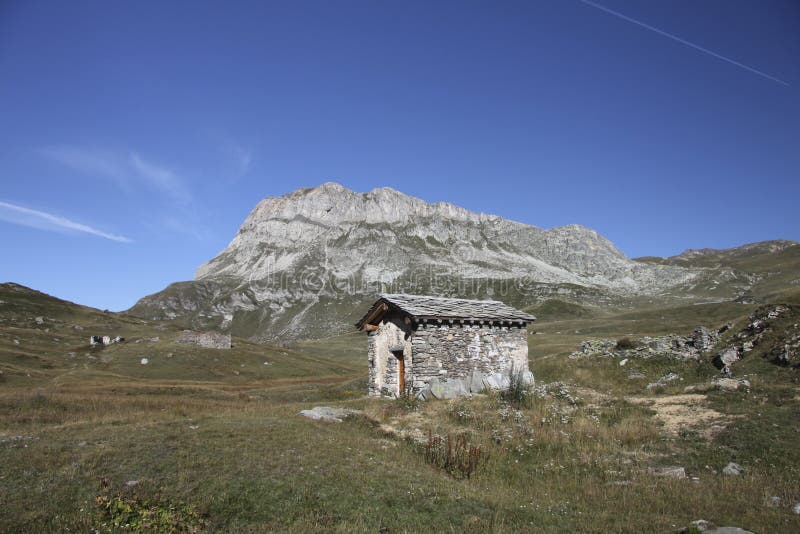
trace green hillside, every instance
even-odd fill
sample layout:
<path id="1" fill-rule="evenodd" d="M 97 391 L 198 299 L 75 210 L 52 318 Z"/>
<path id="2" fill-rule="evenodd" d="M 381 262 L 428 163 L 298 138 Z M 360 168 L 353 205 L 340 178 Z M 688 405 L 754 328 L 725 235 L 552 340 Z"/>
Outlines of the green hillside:
<path id="1" fill-rule="evenodd" d="M 610 357 L 569 358 L 583 339 L 689 333 L 696 325 L 732 324 L 726 343 L 742 328 L 758 305 L 732 302 L 662 306 L 644 303 L 638 308 L 590 308 L 552 299 L 531 309 L 541 317 L 530 330 L 530 365 L 538 381 L 534 393 L 515 398 L 493 394 L 449 401 L 376 400 L 366 398 L 366 337 L 360 331 L 284 346 L 254 344 L 234 337 L 232 349 L 207 349 L 175 343 L 180 326 L 77 306 L 14 284 L 0 285 L 0 499 L 0 531 L 197 532 L 365 532 L 674 531 L 702 518 L 718 526 L 738 526 L 758 533 L 800 530 L 800 517 L 791 511 L 799 499 L 800 376 L 796 367 L 778 367 L 762 352 L 780 344 L 800 316 L 797 307 L 789 307 L 763 345 L 734 366 L 734 377 L 748 380 L 750 387 L 736 391 L 716 390 L 712 380 L 720 374 L 706 358 L 685 362 L 653 358 L 626 362 Z M 299 418 L 298 411 L 321 405 L 361 410 L 339 424 Z M 446 440 L 470 446 L 473 463 L 447 463 Z M 127 341 L 102 348 L 89 347 L 89 335 L 123 335 Z M 742 476 L 726 476 L 721 471 L 732 460 L 744 468 Z M 647 387 L 670 373 L 679 378 L 655 390 Z M 662 476 L 678 469 L 686 478 Z"/>

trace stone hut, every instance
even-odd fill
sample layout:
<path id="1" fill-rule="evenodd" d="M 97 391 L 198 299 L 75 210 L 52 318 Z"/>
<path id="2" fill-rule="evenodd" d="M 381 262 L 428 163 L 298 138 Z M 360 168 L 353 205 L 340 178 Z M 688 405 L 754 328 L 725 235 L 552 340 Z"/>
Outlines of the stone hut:
<path id="1" fill-rule="evenodd" d="M 528 384 L 534 382 L 528 363 L 527 326 L 535 317 L 497 301 L 456 299 L 402 294 L 382 294 L 355 326 L 368 333 L 369 395 L 379 397 L 395 397 L 405 393 L 424 398 L 450 398 L 480 392 L 487 388 L 504 389 L 508 387 L 511 375 L 519 373 Z"/>

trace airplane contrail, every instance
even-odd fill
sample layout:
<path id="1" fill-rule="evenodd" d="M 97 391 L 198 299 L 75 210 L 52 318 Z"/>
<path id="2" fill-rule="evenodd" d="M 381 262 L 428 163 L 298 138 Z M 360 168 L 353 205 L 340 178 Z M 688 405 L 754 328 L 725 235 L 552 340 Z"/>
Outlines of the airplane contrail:
<path id="1" fill-rule="evenodd" d="M 729 58 L 705 48 L 681 38 L 677 36 L 615 11 L 589 0 L 581 0 L 582 3 L 610 14 L 629 22 L 652 31 L 707 54 L 770 80 L 781 84 L 788 87 L 790 84 L 782 80 Z"/>
<path id="2" fill-rule="evenodd" d="M 81 232 L 97 236 L 114 241 L 128 243 L 132 241 L 129 238 L 119 235 L 107 233 L 87 225 L 82 224 L 63 217 L 2 201 L 0 201 L 0 220 L 22 225 L 43 229 L 60 229 Z M 10 217 L 5 212 L 11 212 L 23 215 L 29 217 L 29 219 L 20 219 L 17 217 Z M 46 226 L 43 227 L 35 223 L 38 221 Z"/>

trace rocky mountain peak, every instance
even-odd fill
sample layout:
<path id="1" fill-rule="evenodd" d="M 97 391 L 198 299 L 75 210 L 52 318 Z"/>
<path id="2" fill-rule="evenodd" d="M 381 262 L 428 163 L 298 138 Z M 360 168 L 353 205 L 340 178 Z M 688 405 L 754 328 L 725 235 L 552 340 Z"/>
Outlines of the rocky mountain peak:
<path id="1" fill-rule="evenodd" d="M 195 281 L 175 285 L 171 295 L 145 297 L 140 308 L 159 307 L 175 318 L 189 314 L 205 326 L 244 329 L 236 334 L 260 339 L 309 337 L 311 328 L 341 330 L 348 324 L 348 314 L 359 306 L 346 306 L 347 312 L 330 313 L 346 303 L 366 303 L 380 292 L 398 292 L 472 298 L 493 298 L 501 294 L 509 304 L 521 306 L 534 302 L 539 296 L 566 295 L 577 291 L 606 299 L 656 292 L 695 276 L 688 268 L 648 265 L 631 261 L 605 237 L 577 223 L 546 230 L 493 215 L 477 213 L 446 202 L 431 203 L 384 186 L 365 193 L 356 192 L 332 181 L 321 185 L 262 200 L 248 216 L 230 244 L 214 258 L 197 269 Z M 209 324 L 217 317 L 220 325 Z"/>

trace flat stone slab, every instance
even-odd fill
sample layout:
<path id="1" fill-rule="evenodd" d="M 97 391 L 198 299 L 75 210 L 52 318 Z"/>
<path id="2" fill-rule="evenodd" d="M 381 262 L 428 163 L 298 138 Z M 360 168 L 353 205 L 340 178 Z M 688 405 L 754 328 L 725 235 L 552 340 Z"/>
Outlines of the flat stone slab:
<path id="1" fill-rule="evenodd" d="M 655 476 L 672 478 L 683 479 L 687 478 L 685 468 L 677 466 L 671 467 L 651 468 L 650 473 Z"/>
<path id="2" fill-rule="evenodd" d="M 359 410 L 340 408 L 322 406 L 318 406 L 310 409 L 300 411 L 298 415 L 317 420 L 333 422 L 342 422 L 345 418 L 363 413 Z"/>

